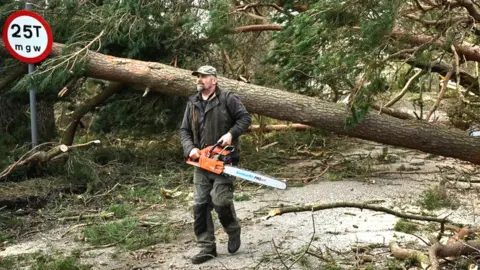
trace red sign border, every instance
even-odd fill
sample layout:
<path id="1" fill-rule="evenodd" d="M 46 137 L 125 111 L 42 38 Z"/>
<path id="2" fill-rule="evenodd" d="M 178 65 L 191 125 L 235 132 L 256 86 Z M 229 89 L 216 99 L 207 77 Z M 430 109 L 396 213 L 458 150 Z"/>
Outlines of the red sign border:
<path id="1" fill-rule="evenodd" d="M 38 14 L 32 11 L 26 10 L 21 10 L 15 12 L 8 17 L 3 27 L 3 40 L 7 49 L 13 57 L 23 62 L 32 64 L 40 62 L 46 58 L 50 54 L 53 44 L 53 36 L 52 31 L 45 19 Z M 14 19 L 15 19 L 21 16 L 29 16 L 34 18 L 38 20 L 46 30 L 48 39 L 47 43 L 47 47 L 45 51 L 40 55 L 34 58 L 30 58 L 22 56 L 15 51 L 12 47 L 8 40 L 7 31 L 8 33 L 8 28 Z"/>

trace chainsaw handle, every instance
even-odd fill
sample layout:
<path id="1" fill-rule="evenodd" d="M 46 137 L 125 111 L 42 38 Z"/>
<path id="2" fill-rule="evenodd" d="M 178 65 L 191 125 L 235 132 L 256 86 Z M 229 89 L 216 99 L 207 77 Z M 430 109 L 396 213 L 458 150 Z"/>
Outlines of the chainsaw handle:
<path id="1" fill-rule="evenodd" d="M 210 157 L 213 151 L 217 146 L 221 146 L 223 142 L 224 141 L 219 141 L 213 145 L 210 150 L 207 157 Z"/>

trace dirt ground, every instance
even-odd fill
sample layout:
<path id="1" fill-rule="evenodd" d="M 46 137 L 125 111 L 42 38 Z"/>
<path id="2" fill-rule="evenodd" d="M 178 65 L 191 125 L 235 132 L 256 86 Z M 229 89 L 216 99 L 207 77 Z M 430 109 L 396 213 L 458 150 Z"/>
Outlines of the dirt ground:
<path id="1" fill-rule="evenodd" d="M 378 165 L 375 169 L 383 172 L 366 179 L 355 178 L 335 180 L 328 179 L 327 174 L 303 186 L 289 187 L 285 190 L 276 190 L 251 186 L 236 191 L 250 196 L 249 200 L 235 202 L 238 217 L 242 225 L 242 246 L 236 254 L 230 256 L 226 247 L 227 237 L 216 218 L 218 257 L 201 265 L 192 265 L 189 258 L 196 252 L 192 224 L 193 217 L 189 207 L 181 203 L 170 211 L 169 221 L 178 227 L 180 232 L 172 243 L 160 244 L 133 252 L 119 252 L 116 247 L 94 248 L 77 239 L 82 235 L 82 228 L 72 230 L 71 226 L 61 226 L 49 231 L 28 234 L 23 240 L 0 251 L 0 257 L 44 251 L 67 253 L 80 249 L 82 263 L 93 264 L 92 269 L 288 269 L 329 269 L 327 259 L 334 259 L 341 269 L 361 269 L 364 265 L 354 247 L 374 244 L 378 247 L 370 251 L 376 269 L 384 269 L 387 261 L 392 258 L 387 247 L 389 242 L 396 241 L 402 246 L 413 243 L 417 249 L 427 247 L 419 238 L 426 239 L 428 235 L 420 233 L 415 236 L 398 232 L 393 229 L 399 218 L 385 213 L 349 208 L 339 208 L 313 212 L 290 213 L 266 219 L 265 212 L 277 207 L 343 202 L 367 202 L 376 201 L 376 205 L 411 214 L 423 215 L 426 211 L 417 205 L 423 191 L 435 185 L 445 176 L 445 168 L 452 170 L 449 174 L 455 176 L 461 171 L 474 171 L 475 167 L 467 163 L 414 151 L 389 147 L 389 155 L 397 160 L 393 163 Z M 455 223 L 477 225 L 479 210 L 475 208 L 480 199 L 474 185 L 449 182 L 448 192 L 454 193 L 461 205 L 455 210 L 444 208 L 429 213 L 442 217 L 446 216 Z M 380 155 L 385 146 L 369 142 L 359 141 L 364 147 L 346 154 L 354 161 L 366 155 Z M 312 165 L 316 160 L 290 165 L 295 167 Z M 155 216 L 159 213 L 152 209 L 143 216 Z M 319 257 L 304 253 L 307 247 Z M 189 200 L 186 196 L 177 200 Z M 478 180 L 477 174 L 471 180 Z"/>

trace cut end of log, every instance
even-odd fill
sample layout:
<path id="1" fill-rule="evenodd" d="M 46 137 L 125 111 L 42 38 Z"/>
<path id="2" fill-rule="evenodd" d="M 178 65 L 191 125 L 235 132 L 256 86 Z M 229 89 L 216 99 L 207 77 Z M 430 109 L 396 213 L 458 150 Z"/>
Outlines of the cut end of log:
<path id="1" fill-rule="evenodd" d="M 144 97 L 150 92 L 150 88 L 148 86 L 145 90 L 143 95 L 141 96 Z"/>
<path id="2" fill-rule="evenodd" d="M 102 142 L 99 140 L 98 140 L 91 141 L 95 144 L 99 144 Z"/>
<path id="3" fill-rule="evenodd" d="M 281 215 L 281 210 L 280 208 L 276 208 L 276 209 L 271 210 L 266 218 L 267 219 L 268 219 L 275 216 L 280 215 Z"/>
<path id="4" fill-rule="evenodd" d="M 64 153 L 68 151 L 68 146 L 67 146 L 64 144 L 63 144 L 59 146 L 60 151 L 64 152 Z"/>

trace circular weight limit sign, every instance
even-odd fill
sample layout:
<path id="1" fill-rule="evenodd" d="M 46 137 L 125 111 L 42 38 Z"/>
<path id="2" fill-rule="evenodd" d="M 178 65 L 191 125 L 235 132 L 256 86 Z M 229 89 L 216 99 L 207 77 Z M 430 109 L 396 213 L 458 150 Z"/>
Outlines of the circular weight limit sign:
<path id="1" fill-rule="evenodd" d="M 21 10 L 10 15 L 7 19 L 3 27 L 3 40 L 7 49 L 14 58 L 26 63 L 37 63 L 45 59 L 49 54 L 52 48 L 53 42 L 53 37 L 51 29 L 47 23 L 41 16 L 34 12 L 25 10 Z"/>

